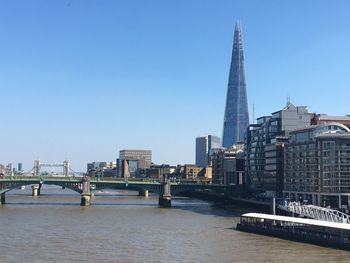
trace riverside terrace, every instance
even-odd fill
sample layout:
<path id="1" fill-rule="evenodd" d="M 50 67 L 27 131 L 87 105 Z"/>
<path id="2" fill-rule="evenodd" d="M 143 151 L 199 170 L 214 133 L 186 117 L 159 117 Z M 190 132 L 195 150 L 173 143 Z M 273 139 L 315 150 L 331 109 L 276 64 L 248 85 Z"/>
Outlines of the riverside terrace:
<path id="1" fill-rule="evenodd" d="M 14 189 L 27 185 L 32 185 L 32 196 L 40 195 L 41 184 L 54 185 L 64 187 L 73 190 L 81 195 L 81 206 L 87 206 L 91 204 L 91 198 L 95 192 L 105 189 L 109 189 L 130 190 L 139 191 L 139 195 L 147 197 L 149 192 L 159 194 L 159 207 L 171 207 L 171 200 L 172 196 L 177 196 L 186 193 L 201 191 L 207 191 L 224 194 L 230 196 L 238 196 L 241 192 L 241 185 L 209 184 L 205 182 L 197 181 L 192 182 L 179 180 L 174 181 L 169 179 L 160 180 L 146 179 L 105 178 L 101 179 L 97 178 L 91 178 L 87 176 L 83 177 L 64 177 L 46 176 L 44 177 L 23 176 L 19 177 L 6 177 L 0 178 L 0 190 L 1 200 L 0 204 L 5 204 L 5 193 Z"/>

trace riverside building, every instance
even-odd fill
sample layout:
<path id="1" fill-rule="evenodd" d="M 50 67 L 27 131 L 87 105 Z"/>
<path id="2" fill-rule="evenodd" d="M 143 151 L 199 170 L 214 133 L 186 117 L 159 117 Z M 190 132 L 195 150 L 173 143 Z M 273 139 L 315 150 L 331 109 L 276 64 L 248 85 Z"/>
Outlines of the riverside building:
<path id="1" fill-rule="evenodd" d="M 240 144 L 241 145 L 236 145 L 229 148 L 222 149 L 218 149 L 212 153 L 212 182 L 216 184 L 240 184 L 238 185 L 244 184 L 244 145 Z"/>
<path id="2" fill-rule="evenodd" d="M 289 143 L 285 148 L 285 153 L 284 170 L 285 174 L 284 181 L 284 196 L 296 201 L 307 200 L 311 204 L 323 206 L 330 206 L 334 208 L 339 208 L 348 209 L 350 201 L 350 129 L 344 125 L 339 123 L 331 122 L 312 126 L 290 132 L 290 139 Z"/>
<path id="3" fill-rule="evenodd" d="M 247 182 L 250 186 L 251 190 L 256 193 L 262 193 L 268 196 L 282 196 L 284 179 L 283 178 L 284 171 L 283 170 L 284 147 L 288 144 L 289 134 L 292 130 L 309 126 L 312 115 L 307 110 L 305 106 L 295 106 L 289 101 L 286 106 L 281 110 L 275 112 L 270 116 L 264 116 L 257 119 L 257 124 L 251 124 L 247 129 L 245 142 L 246 150 L 246 168 Z"/>

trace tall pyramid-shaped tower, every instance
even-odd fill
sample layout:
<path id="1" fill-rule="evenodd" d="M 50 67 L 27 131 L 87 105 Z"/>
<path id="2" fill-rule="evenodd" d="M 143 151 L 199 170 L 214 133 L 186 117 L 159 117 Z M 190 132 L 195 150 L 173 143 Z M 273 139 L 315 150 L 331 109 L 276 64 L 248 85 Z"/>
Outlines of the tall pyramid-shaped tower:
<path id="1" fill-rule="evenodd" d="M 222 147 L 229 147 L 244 140 L 244 135 L 249 123 L 249 118 L 247 96 L 246 83 L 244 67 L 244 60 L 241 27 L 238 23 L 236 23 L 234 35 L 234 39 L 231 62 L 228 84 L 223 129 L 223 136 Z"/>

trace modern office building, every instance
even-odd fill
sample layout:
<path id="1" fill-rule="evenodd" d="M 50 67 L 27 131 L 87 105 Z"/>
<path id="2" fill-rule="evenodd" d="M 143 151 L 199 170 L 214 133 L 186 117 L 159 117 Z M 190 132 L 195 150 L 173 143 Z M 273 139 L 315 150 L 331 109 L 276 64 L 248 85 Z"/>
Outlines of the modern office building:
<path id="1" fill-rule="evenodd" d="M 239 142 L 243 142 L 245 133 L 249 123 L 249 118 L 247 96 L 246 83 L 244 65 L 244 60 L 242 39 L 241 26 L 236 24 L 234 35 L 234 40 L 229 75 L 226 100 L 223 129 L 222 144 L 223 147 L 230 147 Z"/>
<path id="2" fill-rule="evenodd" d="M 221 142 L 219 137 L 212 135 L 206 135 L 208 136 L 198 137 L 196 139 L 196 149 L 195 164 L 198 166 L 205 167 L 209 165 L 210 165 L 210 154 L 212 149 L 219 148 L 221 147 Z"/>
<path id="3" fill-rule="evenodd" d="M 283 168 L 284 146 L 288 143 L 289 133 L 293 130 L 310 126 L 312 114 L 309 114 L 305 106 L 294 106 L 292 103 L 288 102 L 286 107 L 279 111 L 274 112 L 271 116 L 264 116 L 257 119 L 257 124 L 248 125 L 245 144 L 246 146 L 246 169 L 247 181 L 252 191 L 263 193 L 273 196 L 277 195 L 281 197 L 283 189 Z"/>
<path id="4" fill-rule="evenodd" d="M 152 151 L 150 150 L 132 150 L 128 149 L 126 150 L 121 150 L 119 153 L 119 157 L 117 160 L 117 175 L 120 177 L 127 177 L 131 176 L 132 177 L 136 176 L 137 169 L 141 169 L 150 168 L 150 167 L 152 163 Z"/>
<path id="5" fill-rule="evenodd" d="M 284 196 L 297 201 L 308 200 L 311 204 L 323 206 L 330 206 L 334 208 L 342 208 L 348 210 L 350 202 L 350 129 L 342 124 L 332 122 L 312 126 L 290 132 L 290 139 L 288 144 L 285 148 L 284 173 Z"/>
<path id="6" fill-rule="evenodd" d="M 130 160 L 137 160 L 138 162 L 138 167 L 141 168 L 148 168 L 151 166 L 152 162 L 152 151 L 150 150 L 132 150 L 128 149 L 126 150 L 121 150 L 119 153 L 119 159 Z"/>
<path id="7" fill-rule="evenodd" d="M 245 171 L 244 166 L 244 145 L 235 145 L 235 146 L 228 148 L 223 149 L 216 151 L 212 154 L 212 182 L 216 184 L 244 184 L 244 175 Z"/>
<path id="8" fill-rule="evenodd" d="M 22 172 L 23 168 L 23 167 L 22 163 L 18 163 L 18 172 Z"/>

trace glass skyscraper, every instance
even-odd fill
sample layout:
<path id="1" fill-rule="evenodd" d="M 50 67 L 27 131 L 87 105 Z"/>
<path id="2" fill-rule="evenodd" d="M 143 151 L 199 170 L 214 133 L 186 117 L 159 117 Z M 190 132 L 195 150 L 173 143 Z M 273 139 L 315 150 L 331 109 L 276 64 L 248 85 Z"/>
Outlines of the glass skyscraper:
<path id="1" fill-rule="evenodd" d="M 249 123 L 249 118 L 247 96 L 245 75 L 244 68 L 244 60 L 242 40 L 241 26 L 237 23 L 235 28 L 234 39 L 231 62 L 228 84 L 223 129 L 223 136 L 222 147 L 229 147 L 239 142 L 244 141 L 244 135 Z"/>
<path id="2" fill-rule="evenodd" d="M 198 166 L 205 167 L 211 164 L 210 159 L 210 157 L 212 149 L 216 149 L 221 147 L 221 141 L 219 137 L 212 135 L 206 135 L 208 136 L 201 137 L 197 137 L 196 140 L 196 149 L 195 164 Z"/>

